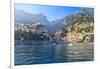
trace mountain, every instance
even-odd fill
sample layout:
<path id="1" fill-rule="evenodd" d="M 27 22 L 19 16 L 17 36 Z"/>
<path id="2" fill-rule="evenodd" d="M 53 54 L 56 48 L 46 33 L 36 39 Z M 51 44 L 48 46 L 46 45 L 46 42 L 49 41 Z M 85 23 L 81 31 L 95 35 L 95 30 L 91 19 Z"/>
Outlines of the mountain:
<path id="1" fill-rule="evenodd" d="M 94 18 L 93 15 L 94 17 L 93 13 L 93 9 L 91 9 L 87 8 L 89 9 L 83 8 L 82 7 L 81 11 L 80 11 L 76 13 L 74 13 L 70 15 L 64 17 L 60 19 L 55 20 L 51 22 L 50 23 L 46 16 L 40 13 L 41 14 L 33 14 L 20 10 L 16 9 L 15 12 L 15 23 L 20 23 L 25 24 L 29 23 L 27 24 L 36 23 L 41 23 L 39 24 L 44 25 L 47 30 L 51 32 L 56 32 L 62 29 L 63 28 L 69 27 L 66 29 L 70 29 L 72 25 L 73 25 L 78 22 L 79 23 L 81 23 L 83 20 L 88 21 L 92 21 L 92 23 Z"/>
<path id="2" fill-rule="evenodd" d="M 64 25 L 63 22 L 64 24 L 64 19 L 57 19 L 59 20 L 55 20 L 51 22 L 49 28 L 51 31 L 51 32 L 55 32 L 61 29 Z"/>
<path id="3" fill-rule="evenodd" d="M 16 9 L 15 12 L 15 23 L 20 23 L 25 24 L 29 23 L 27 24 L 31 23 L 29 24 L 33 23 L 37 23 L 38 22 L 42 24 L 40 25 L 44 25 L 49 31 L 54 32 L 60 30 L 63 26 L 64 28 L 65 23 L 64 25 L 65 18 L 69 24 L 70 23 L 72 23 L 72 18 L 73 20 L 72 16 L 67 16 L 67 18 L 66 18 L 65 17 L 61 19 L 55 20 L 51 22 L 48 21 L 46 16 L 40 13 L 41 14 L 33 14 L 26 12 L 25 11 Z M 70 21 L 71 21 L 71 22 L 70 22 Z"/>
<path id="4" fill-rule="evenodd" d="M 61 19 L 56 20 L 51 22 L 51 29 L 55 31 L 53 32 L 56 32 L 60 30 L 65 26 L 73 23 L 75 19 L 74 15 L 73 14 L 65 17 L 64 17 Z"/>
<path id="5" fill-rule="evenodd" d="M 89 42 L 93 42 L 93 38 L 94 34 L 93 35 L 94 31 L 94 11 L 91 9 L 81 9 L 81 11 L 73 14 L 74 15 L 68 16 L 67 16 L 63 19 L 65 19 L 64 22 L 65 20 L 64 24 L 65 24 L 63 28 L 59 31 L 58 31 L 54 34 L 59 37 L 57 38 L 60 38 L 67 41 L 76 42 L 88 42 L 87 39 L 88 38 L 89 38 Z"/>
<path id="6" fill-rule="evenodd" d="M 45 15 L 41 14 L 42 13 L 38 14 L 33 14 L 20 10 L 16 9 L 15 12 L 15 23 L 21 23 L 25 24 L 30 23 L 34 23 L 38 22 L 42 24 L 43 25 L 49 25 L 50 24 Z"/>

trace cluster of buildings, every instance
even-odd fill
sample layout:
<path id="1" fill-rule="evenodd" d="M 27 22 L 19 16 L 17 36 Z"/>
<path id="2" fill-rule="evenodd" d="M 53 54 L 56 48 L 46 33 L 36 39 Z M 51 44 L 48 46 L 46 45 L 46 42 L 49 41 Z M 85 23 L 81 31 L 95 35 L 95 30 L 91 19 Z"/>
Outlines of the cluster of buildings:
<path id="1" fill-rule="evenodd" d="M 37 34 L 41 33 L 46 32 L 48 31 L 44 28 L 43 24 L 42 26 L 39 22 L 35 23 L 28 24 L 16 23 L 15 26 L 15 31 L 19 30 L 27 32 L 31 32 L 30 31 L 34 33 L 39 33 Z"/>
<path id="2" fill-rule="evenodd" d="M 69 33 L 66 35 L 67 36 L 62 39 L 72 42 L 94 42 L 94 34 L 92 33 L 84 33 L 86 34 L 78 33 Z"/>

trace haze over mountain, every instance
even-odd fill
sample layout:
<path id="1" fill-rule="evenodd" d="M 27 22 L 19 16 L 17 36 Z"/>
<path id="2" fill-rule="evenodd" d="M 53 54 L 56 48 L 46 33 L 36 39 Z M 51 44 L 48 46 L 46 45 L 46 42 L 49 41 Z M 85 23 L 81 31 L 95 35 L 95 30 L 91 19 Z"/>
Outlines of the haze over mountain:
<path id="1" fill-rule="evenodd" d="M 58 30 L 64 26 L 64 18 L 55 20 L 50 22 L 45 15 L 41 13 L 39 14 L 33 14 L 26 12 L 25 11 L 16 9 L 15 12 L 15 23 L 20 23 L 25 24 L 29 23 L 27 24 L 31 23 L 29 24 L 39 22 L 43 25 L 50 30 L 55 31 L 57 31 Z M 58 29 L 58 28 L 59 28 L 59 29 Z"/>
<path id="2" fill-rule="evenodd" d="M 39 22 L 43 25 L 49 25 L 49 21 L 47 20 L 46 16 L 40 13 L 41 14 L 33 14 L 25 12 L 26 11 L 18 10 L 16 8 L 15 13 L 15 23 L 24 23 L 22 24 L 30 23 Z"/>
<path id="3" fill-rule="evenodd" d="M 52 26 L 51 24 L 51 27 L 54 27 L 50 29 L 57 31 L 64 27 L 65 25 L 72 24 L 74 22 L 75 18 L 73 14 L 65 17 L 64 17 L 61 19 L 56 20 L 51 22 Z"/>
<path id="4" fill-rule="evenodd" d="M 52 32 L 54 32 L 58 31 L 65 26 L 70 24 L 71 25 L 80 19 L 81 21 L 80 17 L 83 19 L 81 16 L 86 16 L 84 17 L 88 16 L 89 18 L 89 20 L 93 20 L 93 9 L 88 9 L 84 8 L 86 9 L 82 8 L 82 10 L 80 12 L 74 13 L 68 16 L 66 16 L 60 19 L 55 20 L 50 22 L 45 15 L 41 13 L 39 14 L 33 14 L 20 10 L 16 9 L 15 12 L 15 23 L 23 23 L 24 24 L 29 23 L 27 24 L 31 23 L 29 24 L 33 23 L 37 23 L 38 21 L 42 26 L 43 24 L 45 28 Z"/>

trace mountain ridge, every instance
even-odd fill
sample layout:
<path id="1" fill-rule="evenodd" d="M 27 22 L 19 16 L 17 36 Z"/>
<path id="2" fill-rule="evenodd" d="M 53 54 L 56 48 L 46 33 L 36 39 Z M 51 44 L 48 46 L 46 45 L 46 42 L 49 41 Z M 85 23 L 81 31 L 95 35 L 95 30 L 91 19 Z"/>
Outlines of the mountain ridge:
<path id="1" fill-rule="evenodd" d="M 27 23 L 40 22 L 44 25 L 50 24 L 49 23 L 49 22 L 46 17 L 46 16 L 40 13 L 41 14 L 33 14 L 26 12 L 22 10 L 16 10 L 15 13 L 15 23 L 25 23 L 26 24 Z"/>

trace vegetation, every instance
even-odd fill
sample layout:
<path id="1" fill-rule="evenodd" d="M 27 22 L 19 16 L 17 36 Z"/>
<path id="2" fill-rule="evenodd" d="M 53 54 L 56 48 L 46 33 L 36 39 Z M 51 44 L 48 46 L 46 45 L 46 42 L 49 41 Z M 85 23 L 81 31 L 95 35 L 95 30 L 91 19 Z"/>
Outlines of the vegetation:
<path id="1" fill-rule="evenodd" d="M 63 27 L 60 31 L 62 33 L 57 34 L 59 31 L 55 33 L 58 35 L 56 36 L 63 34 L 65 34 L 63 36 L 59 36 L 60 39 L 60 37 L 64 40 L 70 41 L 69 40 L 72 42 L 85 42 L 86 41 L 86 37 L 84 36 L 89 35 L 87 37 L 91 39 L 92 41 L 93 37 L 92 39 L 91 36 L 92 34 L 94 37 L 93 31 L 94 33 L 94 14 L 93 16 L 94 11 L 90 9 L 87 9 L 81 8 L 81 11 L 77 13 L 75 13 L 75 14 L 70 16 L 71 23 L 68 24 L 68 19 L 67 21 L 68 15 L 65 19 L 65 24 L 64 29 Z"/>
<path id="2" fill-rule="evenodd" d="M 15 31 L 15 39 L 18 40 L 20 40 L 23 36 L 24 40 L 31 40 L 36 41 L 40 41 L 45 40 L 43 41 L 49 40 L 49 37 L 42 34 L 44 33 L 41 33 L 41 34 L 30 32 L 32 31 L 27 32 L 19 30 Z"/>
<path id="3" fill-rule="evenodd" d="M 71 15 L 67 16 L 63 19 L 64 25 L 61 29 L 57 31 L 52 33 L 53 32 L 49 33 L 43 30 L 44 29 L 43 25 L 42 28 L 40 25 L 31 27 L 31 23 L 29 27 L 27 25 L 26 29 L 29 28 L 31 28 L 27 30 L 30 30 L 32 27 L 32 30 L 37 30 L 38 32 L 34 32 L 30 31 L 26 32 L 28 31 L 23 31 L 20 29 L 15 30 L 15 40 L 20 40 L 23 36 L 24 40 L 42 41 L 47 41 L 52 39 L 56 37 L 57 39 L 65 41 L 76 42 L 82 42 L 80 43 L 85 42 L 93 42 L 94 37 L 93 39 L 94 33 L 93 35 L 94 29 L 94 13 L 93 9 L 89 9 L 89 8 L 87 9 L 81 8 L 80 12 L 75 13 Z M 40 30 L 42 32 L 39 32 Z M 24 26 L 23 28 L 25 28 Z M 50 35 L 51 34 L 53 35 Z"/>

